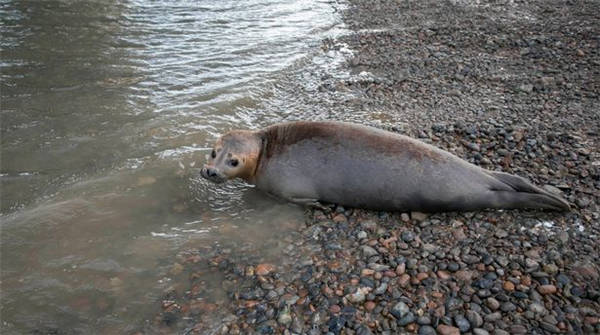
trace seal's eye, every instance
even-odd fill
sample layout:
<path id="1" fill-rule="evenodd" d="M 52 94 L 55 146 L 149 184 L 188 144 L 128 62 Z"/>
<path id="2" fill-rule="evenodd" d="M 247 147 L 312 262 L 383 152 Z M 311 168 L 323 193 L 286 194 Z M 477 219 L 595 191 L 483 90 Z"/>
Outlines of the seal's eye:
<path id="1" fill-rule="evenodd" d="M 211 156 L 213 159 L 216 158 L 216 151 L 213 149 L 211 153 Z"/>
<path id="2" fill-rule="evenodd" d="M 238 164 L 239 163 L 237 159 L 231 159 L 229 162 L 230 165 L 234 167 L 236 167 Z"/>

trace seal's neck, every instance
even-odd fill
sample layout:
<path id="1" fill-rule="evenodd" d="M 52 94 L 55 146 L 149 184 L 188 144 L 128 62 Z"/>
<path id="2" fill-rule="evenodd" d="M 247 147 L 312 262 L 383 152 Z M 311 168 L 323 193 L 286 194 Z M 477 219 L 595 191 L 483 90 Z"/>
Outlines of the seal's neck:
<path id="1" fill-rule="evenodd" d="M 252 143 L 250 152 L 248 152 L 247 157 L 247 163 L 248 169 L 242 174 L 238 176 L 251 184 L 256 184 L 257 174 L 261 163 L 262 157 L 266 151 L 267 138 L 265 135 L 264 131 L 257 131 L 252 134 Z"/>

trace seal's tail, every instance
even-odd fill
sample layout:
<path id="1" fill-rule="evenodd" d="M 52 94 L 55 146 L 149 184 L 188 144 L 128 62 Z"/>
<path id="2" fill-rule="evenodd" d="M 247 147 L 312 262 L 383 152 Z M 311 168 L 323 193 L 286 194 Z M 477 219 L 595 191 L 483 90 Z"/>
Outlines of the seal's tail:
<path id="1" fill-rule="evenodd" d="M 501 190 L 497 191 L 500 198 L 510 204 L 514 208 L 538 208 L 562 211 L 570 211 L 570 204 L 565 200 L 556 195 L 535 186 L 523 178 L 521 177 L 501 172 L 492 171 L 488 171 L 493 177 L 512 188 L 514 191 Z"/>

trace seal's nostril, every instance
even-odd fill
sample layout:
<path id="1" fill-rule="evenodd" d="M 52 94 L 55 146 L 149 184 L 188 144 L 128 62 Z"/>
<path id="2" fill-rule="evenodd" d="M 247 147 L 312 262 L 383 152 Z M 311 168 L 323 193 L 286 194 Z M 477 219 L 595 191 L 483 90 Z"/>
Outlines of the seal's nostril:
<path id="1" fill-rule="evenodd" d="M 210 177 L 215 177 L 217 174 L 213 169 L 207 168 L 207 175 Z"/>

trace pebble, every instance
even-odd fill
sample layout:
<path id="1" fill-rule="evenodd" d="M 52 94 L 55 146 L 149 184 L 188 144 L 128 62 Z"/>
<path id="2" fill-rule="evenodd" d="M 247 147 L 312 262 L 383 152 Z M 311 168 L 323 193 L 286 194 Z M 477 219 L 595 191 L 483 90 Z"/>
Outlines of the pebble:
<path id="1" fill-rule="evenodd" d="M 288 309 L 283 309 L 279 314 L 277 319 L 279 323 L 285 326 L 289 325 L 292 321 L 292 318 Z"/>
<path id="2" fill-rule="evenodd" d="M 452 326 L 444 325 L 442 324 L 437 327 L 437 332 L 441 335 L 460 335 L 460 330 L 457 328 Z"/>
<path id="3" fill-rule="evenodd" d="M 402 232 L 401 237 L 403 241 L 408 243 L 413 241 L 415 237 L 413 232 L 408 230 L 406 230 Z"/>
<path id="4" fill-rule="evenodd" d="M 432 327 L 428 325 L 424 325 L 419 328 L 418 334 L 421 335 L 435 335 L 437 334 L 436 330 Z"/>
<path id="5" fill-rule="evenodd" d="M 426 218 L 427 220 L 428 215 L 424 213 L 418 212 L 414 211 L 416 212 L 411 212 L 410 216 L 411 216 L 412 219 L 417 221 L 420 222 L 425 220 Z"/>
<path id="6" fill-rule="evenodd" d="M 473 330 L 473 334 L 476 335 L 489 335 L 489 332 L 486 330 L 482 328 L 474 328 Z"/>
<path id="7" fill-rule="evenodd" d="M 459 314 L 454 317 L 454 322 L 461 332 L 467 332 L 471 327 L 471 325 L 467 319 L 462 315 Z"/>
<path id="8" fill-rule="evenodd" d="M 397 322 L 399 326 L 406 326 L 411 323 L 415 322 L 416 318 L 412 312 L 408 312 L 408 313 L 398 320 Z"/>
<path id="9" fill-rule="evenodd" d="M 409 307 L 403 302 L 401 301 L 397 303 L 396 303 L 392 309 L 391 308 L 390 312 L 396 319 L 400 319 L 404 317 L 409 311 Z"/>
<path id="10" fill-rule="evenodd" d="M 506 291 L 507 291 L 511 292 L 515 290 L 515 286 L 512 282 L 508 281 L 504 281 L 503 285 L 503 289 Z"/>
<path id="11" fill-rule="evenodd" d="M 536 302 L 532 302 L 529 306 L 528 309 L 533 312 L 537 314 L 545 315 L 547 311 L 545 307 L 541 304 Z"/>
<path id="12" fill-rule="evenodd" d="M 538 292 L 543 295 L 553 294 L 557 292 L 557 287 L 553 285 L 542 285 L 538 287 Z"/>
<path id="13" fill-rule="evenodd" d="M 483 320 L 479 313 L 478 313 L 475 311 L 471 310 L 467 310 L 466 313 L 466 317 L 470 324 L 471 325 L 475 328 L 480 327 L 483 325 Z"/>
<path id="14" fill-rule="evenodd" d="M 499 312 L 493 312 L 495 313 L 491 313 L 484 316 L 484 320 L 489 322 L 493 322 L 501 319 L 502 317 L 501 313 Z"/>
<path id="15" fill-rule="evenodd" d="M 256 274 L 261 276 L 265 276 L 269 274 L 273 271 L 274 271 L 274 266 L 271 264 L 264 263 L 256 266 L 255 271 Z"/>
<path id="16" fill-rule="evenodd" d="M 501 304 L 500 309 L 504 312 L 512 312 L 516 310 L 517 308 L 513 303 L 509 302 L 505 302 Z"/>
<path id="17" fill-rule="evenodd" d="M 513 334 L 527 334 L 528 332 L 527 327 L 526 327 L 522 325 L 513 325 L 511 326 L 510 327 L 510 333 Z"/>
<path id="18" fill-rule="evenodd" d="M 374 256 L 379 254 L 375 249 L 369 246 L 364 245 L 361 248 L 362 251 L 364 256 L 367 258 Z"/>
<path id="19" fill-rule="evenodd" d="M 501 229 L 498 229 L 495 234 L 496 237 L 502 239 L 507 237 L 508 235 L 508 234 L 505 230 Z"/>
<path id="20" fill-rule="evenodd" d="M 366 297 L 364 292 L 363 289 L 359 288 L 353 293 L 346 296 L 349 301 L 353 303 L 360 303 L 364 302 Z"/>
<path id="21" fill-rule="evenodd" d="M 455 272 L 459 270 L 460 268 L 459 264 L 454 262 L 452 262 L 448 264 L 448 270 L 452 272 Z"/>
<path id="22" fill-rule="evenodd" d="M 495 298 L 491 297 L 487 299 L 486 300 L 486 306 L 487 306 L 492 310 L 497 310 L 500 306 L 500 304 Z"/>

